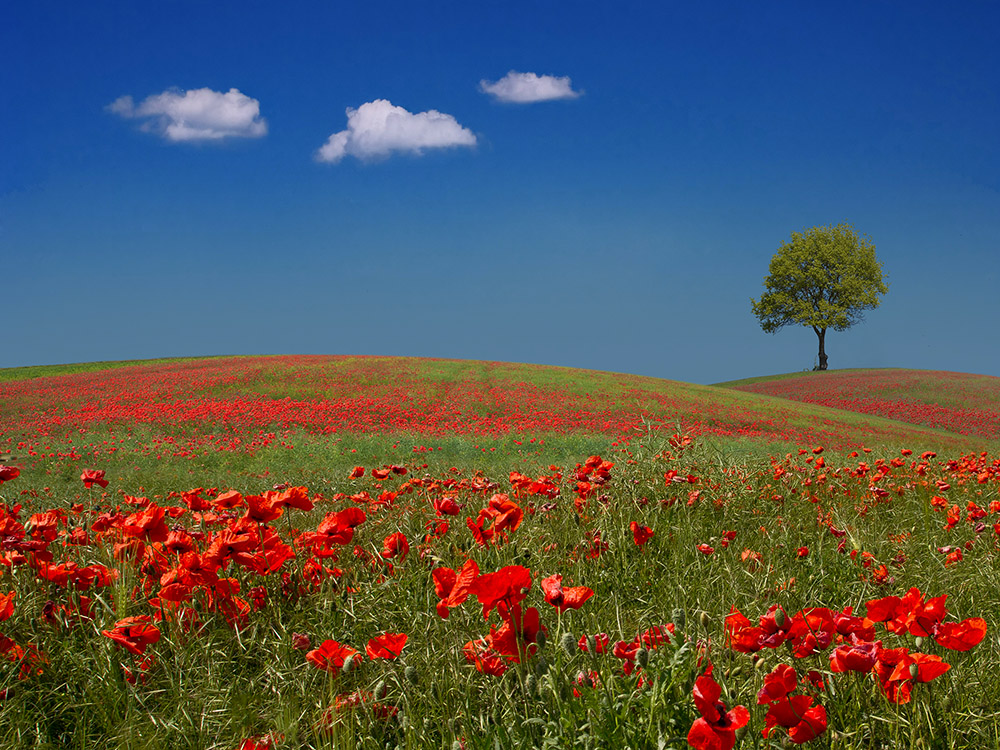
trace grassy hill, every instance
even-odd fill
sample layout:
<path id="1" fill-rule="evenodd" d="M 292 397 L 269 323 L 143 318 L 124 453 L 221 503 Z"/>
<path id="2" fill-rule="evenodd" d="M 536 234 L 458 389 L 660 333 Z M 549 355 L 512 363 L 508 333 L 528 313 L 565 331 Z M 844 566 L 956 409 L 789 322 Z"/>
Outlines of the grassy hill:
<path id="1" fill-rule="evenodd" d="M 414 445 L 458 436 L 476 443 L 500 440 L 520 443 L 586 437 L 622 445 L 647 434 L 687 434 L 724 444 L 750 444 L 777 449 L 797 445 L 823 445 L 831 449 L 876 445 L 955 451 L 979 450 L 989 445 L 990 431 L 962 431 L 951 422 L 912 424 L 890 408 L 883 414 L 843 405 L 852 398 L 820 397 L 853 373 L 824 373 L 823 379 L 787 376 L 703 387 L 648 377 L 528 364 L 393 357 L 335 356 L 274 356 L 163 360 L 7 370 L 0 379 L 0 453 L 78 455 L 88 451 L 106 452 L 125 439 L 133 452 L 168 443 L 173 453 L 255 449 L 294 434 L 353 436 L 403 436 Z M 925 400 L 947 392 L 967 410 L 991 414 L 986 396 L 996 393 L 978 385 L 959 399 L 959 376 L 949 379 L 924 377 Z M 907 403 L 916 390 L 904 383 L 894 392 L 883 389 L 883 402 Z M 860 388 L 885 374 L 907 371 L 865 371 L 850 381 Z"/>
<path id="2" fill-rule="evenodd" d="M 953 433 L 980 437 L 994 442 L 1000 439 L 1000 377 L 941 371 L 894 369 L 854 369 L 837 371 L 797 373 L 762 377 L 717 384 L 722 387 L 840 409 L 948 431 Z"/>
<path id="3" fill-rule="evenodd" d="M 602 372 L 506 363 L 379 357 L 227 357 L 8 371 L 0 379 L 0 558 L 6 571 L 0 597 L 0 747 L 305 748 L 681 747 L 701 716 L 694 685 L 713 665 L 729 706 L 745 706 L 750 719 L 743 745 L 789 745 L 794 727 L 779 727 L 765 743 L 773 708 L 756 703 L 763 688 L 794 673 L 796 712 L 808 701 L 817 723 L 815 748 L 916 747 L 995 747 L 1000 731 L 997 634 L 1000 464 L 989 440 L 772 395 Z M 917 375 L 881 395 L 902 404 L 916 391 L 942 402 L 963 378 Z M 838 373 L 761 380 L 739 387 L 831 386 Z M 966 392 L 961 407 L 987 409 L 981 385 Z M 858 376 L 856 389 L 877 381 L 877 371 Z"/>

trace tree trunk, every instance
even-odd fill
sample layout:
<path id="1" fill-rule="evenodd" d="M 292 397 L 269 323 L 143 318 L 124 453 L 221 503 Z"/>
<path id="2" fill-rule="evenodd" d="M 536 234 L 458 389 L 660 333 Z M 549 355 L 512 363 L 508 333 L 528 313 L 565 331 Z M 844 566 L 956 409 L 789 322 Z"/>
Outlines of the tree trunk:
<path id="1" fill-rule="evenodd" d="M 818 336 L 819 348 L 818 354 L 819 362 L 818 366 L 814 369 L 821 371 L 827 370 L 828 357 L 825 351 L 825 340 L 826 328 L 818 328 L 814 327 L 814 330 Z"/>

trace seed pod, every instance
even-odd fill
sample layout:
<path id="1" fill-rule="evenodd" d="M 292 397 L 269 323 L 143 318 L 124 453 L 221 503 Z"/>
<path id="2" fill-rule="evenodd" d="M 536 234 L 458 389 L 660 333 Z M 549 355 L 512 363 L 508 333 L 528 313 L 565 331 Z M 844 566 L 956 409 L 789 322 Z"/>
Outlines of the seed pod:
<path id="1" fill-rule="evenodd" d="M 671 620 L 677 630 L 683 630 L 686 623 L 686 619 L 684 610 L 678 607 L 673 609 L 671 616 Z"/>
<path id="2" fill-rule="evenodd" d="M 539 654 L 536 660 L 535 665 L 535 674 L 540 677 L 544 675 L 548 672 L 549 666 L 547 661 L 543 655 Z"/>
<path id="3" fill-rule="evenodd" d="M 569 656 L 573 656 L 578 649 L 577 640 L 573 634 L 569 632 L 563 634 L 560 641 L 560 645 L 563 651 Z"/>
<path id="4" fill-rule="evenodd" d="M 780 607 L 774 611 L 774 616 L 775 624 L 779 629 L 783 628 L 787 620 L 785 612 Z"/>
<path id="5" fill-rule="evenodd" d="M 644 648 L 637 649 L 635 656 L 635 660 L 638 665 L 642 668 L 646 668 L 648 666 L 650 654 L 648 649 Z"/>
<path id="6" fill-rule="evenodd" d="M 924 639 L 921 635 L 915 638 L 915 648 L 918 650 L 922 649 L 924 643 Z"/>
<path id="7" fill-rule="evenodd" d="M 405 668 L 404 672 L 404 676 L 407 681 L 414 685 L 419 684 L 419 677 L 417 671 L 415 667 L 410 665 Z"/>
<path id="8" fill-rule="evenodd" d="M 539 632 L 537 633 L 535 642 L 539 651 L 543 649 L 547 642 L 547 636 L 545 630 L 539 630 Z"/>
<path id="9" fill-rule="evenodd" d="M 911 679 L 916 680 L 919 674 L 919 668 L 917 663 L 914 663 L 909 666 L 909 672 Z"/>
<path id="10" fill-rule="evenodd" d="M 529 673 L 525 680 L 525 687 L 526 691 L 529 696 L 534 696 L 537 690 L 537 678 L 533 673 Z"/>

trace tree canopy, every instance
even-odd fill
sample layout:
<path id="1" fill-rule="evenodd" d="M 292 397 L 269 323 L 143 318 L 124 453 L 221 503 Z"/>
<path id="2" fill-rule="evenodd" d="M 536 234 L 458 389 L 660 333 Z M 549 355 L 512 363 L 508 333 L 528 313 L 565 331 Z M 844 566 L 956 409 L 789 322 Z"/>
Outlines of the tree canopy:
<path id="1" fill-rule="evenodd" d="M 765 292 L 758 301 L 751 298 L 752 310 L 765 332 L 773 333 L 788 325 L 803 325 L 811 327 L 819 338 L 819 369 L 826 370 L 825 335 L 827 328 L 842 331 L 863 320 L 865 310 L 877 308 L 888 287 L 871 238 L 859 235 L 851 225 L 842 223 L 834 226 L 813 227 L 802 232 L 793 232 L 790 240 L 782 244 L 771 260 L 768 275 L 764 280 Z"/>

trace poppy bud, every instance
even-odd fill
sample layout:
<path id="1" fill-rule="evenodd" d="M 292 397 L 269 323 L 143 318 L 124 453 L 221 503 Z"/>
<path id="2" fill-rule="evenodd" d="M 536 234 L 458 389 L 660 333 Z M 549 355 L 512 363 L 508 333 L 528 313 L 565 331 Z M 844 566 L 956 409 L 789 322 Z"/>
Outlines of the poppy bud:
<path id="1" fill-rule="evenodd" d="M 387 688 L 386 684 L 384 680 L 380 680 L 376 685 L 373 691 L 374 697 L 378 700 L 383 700 L 386 696 L 387 692 Z"/>
<path id="2" fill-rule="evenodd" d="M 347 657 L 344 661 L 342 668 L 342 673 L 346 675 L 350 673 L 358 664 L 357 660 L 356 660 L 354 655 L 352 655 Z"/>
<path id="3" fill-rule="evenodd" d="M 529 696 L 534 696 L 537 688 L 537 679 L 533 673 L 529 673 L 525 680 L 525 687 L 526 691 Z"/>
<path id="4" fill-rule="evenodd" d="M 674 608 L 671 614 L 671 620 L 677 630 L 683 630 L 686 623 L 686 619 L 684 610 L 680 608 Z"/>
<path id="5" fill-rule="evenodd" d="M 779 629 L 783 628 L 786 622 L 786 615 L 784 611 L 780 607 L 774 611 L 774 620 L 776 625 Z"/>
<path id="6" fill-rule="evenodd" d="M 588 652 L 592 655 L 597 655 L 597 645 L 595 636 L 589 634 L 586 638 L 586 643 Z"/>
<path id="7" fill-rule="evenodd" d="M 711 618 L 706 611 L 702 611 L 699 616 L 700 623 L 703 628 L 708 629 L 711 623 Z"/>
<path id="8" fill-rule="evenodd" d="M 547 636 L 545 630 L 539 630 L 536 636 L 535 642 L 538 650 L 543 650 L 547 642 Z"/>
<path id="9" fill-rule="evenodd" d="M 537 657 L 535 665 L 535 674 L 539 676 L 543 676 L 548 672 L 549 666 L 547 661 L 543 655 L 539 654 Z"/>
<path id="10" fill-rule="evenodd" d="M 560 645 L 564 652 L 569 656 L 575 655 L 577 648 L 577 640 L 573 634 L 568 632 L 564 633 L 560 641 Z"/>
<path id="11" fill-rule="evenodd" d="M 759 671 L 768 671 L 766 660 L 763 658 L 758 658 L 755 663 L 755 668 Z"/>
<path id="12" fill-rule="evenodd" d="M 407 681 L 416 686 L 419 682 L 419 679 L 417 671 L 415 667 L 410 665 L 405 668 L 404 672 L 404 676 Z"/>
<path id="13" fill-rule="evenodd" d="M 455 739 L 452 744 L 451 749 L 452 750 L 463 750 L 463 746 L 461 742 L 462 741 Z"/>
<path id="14" fill-rule="evenodd" d="M 635 656 L 635 660 L 638 665 L 643 668 L 647 668 L 649 661 L 649 657 L 650 655 L 648 649 L 644 648 L 637 649 Z"/>

